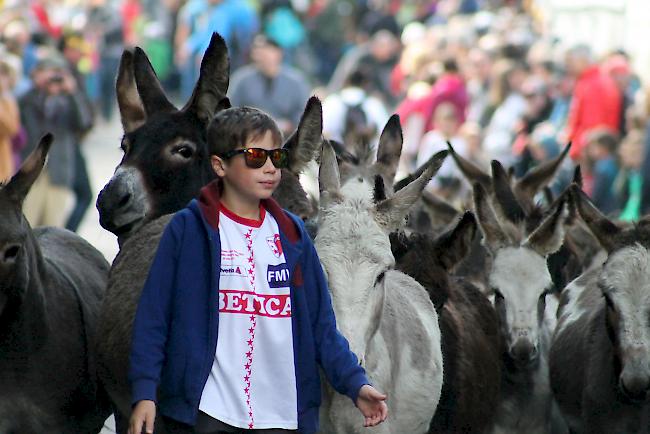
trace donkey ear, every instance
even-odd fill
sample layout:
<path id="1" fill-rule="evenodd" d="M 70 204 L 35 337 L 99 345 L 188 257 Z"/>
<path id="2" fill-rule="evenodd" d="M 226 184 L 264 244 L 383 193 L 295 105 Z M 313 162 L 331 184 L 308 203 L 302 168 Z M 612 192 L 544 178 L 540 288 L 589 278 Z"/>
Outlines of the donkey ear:
<path id="1" fill-rule="evenodd" d="M 163 112 L 173 112 L 177 111 L 176 107 L 168 100 L 153 68 L 146 54 L 141 48 L 135 46 L 133 65 L 136 85 L 147 117 L 149 117 L 156 113 Z"/>
<path id="2" fill-rule="evenodd" d="M 295 174 L 299 174 L 304 170 L 308 163 L 314 159 L 319 151 L 323 143 L 322 134 L 322 106 L 320 100 L 316 97 L 312 95 L 307 102 L 306 106 L 296 130 L 284 144 L 284 148 L 289 149 L 289 170 Z"/>
<path id="3" fill-rule="evenodd" d="M 191 96 L 189 100 L 182 110 L 194 113 L 206 126 L 218 110 L 219 104 L 225 96 L 227 92 L 229 84 L 229 74 L 230 64 L 226 44 L 223 38 L 217 33 L 213 33 L 208 47 L 202 59 L 199 78 Z"/>
<path id="4" fill-rule="evenodd" d="M 579 186 L 581 189 L 583 186 L 583 179 L 582 174 L 581 167 L 579 164 L 575 166 L 572 182 Z"/>
<path id="5" fill-rule="evenodd" d="M 555 175 L 557 171 L 570 149 L 571 143 L 569 142 L 562 152 L 555 158 L 541 164 L 531 170 L 514 185 L 513 191 L 518 200 L 523 204 L 531 209 L 534 203 L 534 197 L 540 189 L 548 184 Z"/>
<path id="6" fill-rule="evenodd" d="M 431 164 L 434 164 L 434 160 L 438 158 L 438 154 L 435 154 L 429 158 L 426 162 L 416 169 L 416 171 L 394 184 L 394 191 L 400 190 L 412 182 L 423 174 Z"/>
<path id="7" fill-rule="evenodd" d="M 215 114 L 223 110 L 225 110 L 231 108 L 232 106 L 230 99 L 227 97 L 223 97 L 219 102 L 215 110 Z"/>
<path id="8" fill-rule="evenodd" d="M 486 190 L 491 191 L 492 186 L 491 181 L 491 177 L 481 169 L 473 163 L 465 159 L 455 152 L 450 142 L 447 140 L 447 144 L 450 154 L 456 163 L 460 170 L 470 183 L 479 182 Z"/>
<path id="9" fill-rule="evenodd" d="M 382 201 L 387 199 L 386 188 L 384 179 L 380 174 L 375 175 L 374 183 L 373 196 L 373 200 L 376 204 Z"/>
<path id="10" fill-rule="evenodd" d="M 26 159 L 19 170 L 6 185 L 3 190 L 11 200 L 18 204 L 22 204 L 31 187 L 40 174 L 45 163 L 46 158 L 53 141 L 53 135 L 48 133 L 41 138 L 37 146 Z"/>
<path id="11" fill-rule="evenodd" d="M 474 207 L 477 220 L 485 241 L 486 247 L 493 251 L 511 244 L 511 241 L 499 223 L 497 217 L 488 200 L 487 193 L 484 187 L 476 181 L 473 185 L 473 191 Z"/>
<path id="12" fill-rule="evenodd" d="M 119 67 L 118 75 L 116 83 L 116 93 L 123 129 L 125 133 L 130 133 L 144 124 L 146 120 L 146 116 L 144 107 L 136 86 L 134 72 L 134 55 L 130 51 L 125 50 L 122 55 Z"/>
<path id="13" fill-rule="evenodd" d="M 436 251 L 439 252 L 438 256 L 440 263 L 447 271 L 451 271 L 468 253 L 478 229 L 474 215 L 471 211 L 466 211 L 453 229 L 450 230 L 441 235 L 436 241 Z"/>
<path id="14" fill-rule="evenodd" d="M 319 181 L 320 201 L 321 207 L 325 208 L 333 202 L 337 202 L 341 200 L 340 191 L 340 181 L 338 167 L 334 150 L 327 140 L 323 142 L 319 172 Z"/>
<path id="15" fill-rule="evenodd" d="M 376 206 L 377 213 L 382 217 L 383 221 L 389 229 L 395 229 L 399 227 L 412 205 L 417 201 L 425 187 L 441 166 L 448 153 L 445 149 L 435 154 L 430 160 L 430 164 L 422 174 L 418 178 L 402 189 L 396 192 L 394 196 L 379 203 Z"/>
<path id="16" fill-rule="evenodd" d="M 576 184 L 572 184 L 569 191 L 572 199 L 577 209 L 578 213 L 602 246 L 607 252 L 611 252 L 614 246 L 613 239 L 623 230 L 608 219 L 594 206 L 586 195 Z"/>
<path id="17" fill-rule="evenodd" d="M 402 130 L 398 114 L 393 114 L 389 119 L 380 136 L 376 161 L 374 165 L 376 172 L 382 175 L 387 183 L 392 186 L 399 162 L 402 150 L 403 140 Z"/>
<path id="18" fill-rule="evenodd" d="M 522 244 L 523 246 L 531 248 L 542 256 L 545 257 L 559 250 L 563 243 L 565 231 L 564 226 L 568 216 L 568 206 L 564 197 L 557 204 L 554 211 L 542 221 L 538 228 L 534 230 Z"/>
<path id="19" fill-rule="evenodd" d="M 498 208 L 504 217 L 511 222 L 516 223 L 523 221 L 525 218 L 525 213 L 510 187 L 510 179 L 506 173 L 501 163 L 496 160 L 492 160 L 491 164 L 492 172 L 492 180 L 493 190 Z"/>

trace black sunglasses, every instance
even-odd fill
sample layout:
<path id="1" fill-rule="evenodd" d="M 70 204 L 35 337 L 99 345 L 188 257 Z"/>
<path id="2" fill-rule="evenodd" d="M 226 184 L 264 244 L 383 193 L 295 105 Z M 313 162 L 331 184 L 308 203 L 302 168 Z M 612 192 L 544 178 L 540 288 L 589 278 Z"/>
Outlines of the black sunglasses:
<path id="1" fill-rule="evenodd" d="M 269 150 L 261 148 L 246 148 L 242 149 L 232 150 L 222 155 L 222 158 L 227 160 L 238 154 L 244 154 L 245 162 L 248 167 L 256 169 L 262 167 L 266 162 L 268 157 L 270 157 L 272 164 L 279 169 L 288 168 L 289 154 L 287 149 L 281 148 Z"/>

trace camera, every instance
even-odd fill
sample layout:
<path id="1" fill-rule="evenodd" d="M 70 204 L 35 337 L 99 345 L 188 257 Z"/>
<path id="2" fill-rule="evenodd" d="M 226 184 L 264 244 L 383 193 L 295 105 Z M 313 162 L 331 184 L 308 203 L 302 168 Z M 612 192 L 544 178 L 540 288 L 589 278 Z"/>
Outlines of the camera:
<path id="1" fill-rule="evenodd" d="M 59 84 L 64 82 L 64 76 L 61 74 L 56 74 L 49 78 L 49 82 L 52 83 L 57 83 Z"/>

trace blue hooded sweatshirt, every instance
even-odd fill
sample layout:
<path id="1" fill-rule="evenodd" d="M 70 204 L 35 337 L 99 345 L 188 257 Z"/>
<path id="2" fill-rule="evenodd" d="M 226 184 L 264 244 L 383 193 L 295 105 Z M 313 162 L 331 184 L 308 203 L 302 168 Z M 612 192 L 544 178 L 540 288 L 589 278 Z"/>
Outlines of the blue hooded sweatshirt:
<path id="1" fill-rule="evenodd" d="M 192 200 L 186 208 L 176 213 L 164 230 L 138 305 L 133 328 L 129 375 L 132 388 L 132 404 L 142 400 L 157 401 L 158 413 L 190 425 L 195 424 L 202 393 L 214 361 L 218 337 L 218 302 L 221 249 L 218 225 L 220 188 L 219 179 L 202 188 L 199 200 Z M 273 199 L 263 200 L 262 204 L 278 223 L 282 247 L 290 273 L 294 361 L 297 393 L 298 431 L 304 434 L 314 433 L 319 429 L 318 417 L 321 400 L 320 365 L 327 379 L 337 392 L 348 395 L 355 403 L 361 386 L 370 383 L 346 339 L 338 332 L 328 287 L 318 256 L 301 220 L 296 216 L 282 209 Z"/>

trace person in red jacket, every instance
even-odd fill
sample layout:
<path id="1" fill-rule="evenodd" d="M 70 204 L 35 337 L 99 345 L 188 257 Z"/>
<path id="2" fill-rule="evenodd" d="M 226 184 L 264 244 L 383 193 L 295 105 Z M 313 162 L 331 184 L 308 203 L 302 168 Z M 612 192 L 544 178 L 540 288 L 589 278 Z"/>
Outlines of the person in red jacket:
<path id="1" fill-rule="evenodd" d="M 616 132 L 620 132 L 620 111 L 622 100 L 622 96 L 613 79 L 603 71 L 601 67 L 594 61 L 590 47 L 583 45 L 579 45 L 567 51 L 566 60 L 567 70 L 576 80 L 569 112 L 567 126 L 568 139 L 573 143 L 569 154 L 575 162 L 582 156 L 586 143 L 584 133 L 596 127 L 607 127 Z"/>

